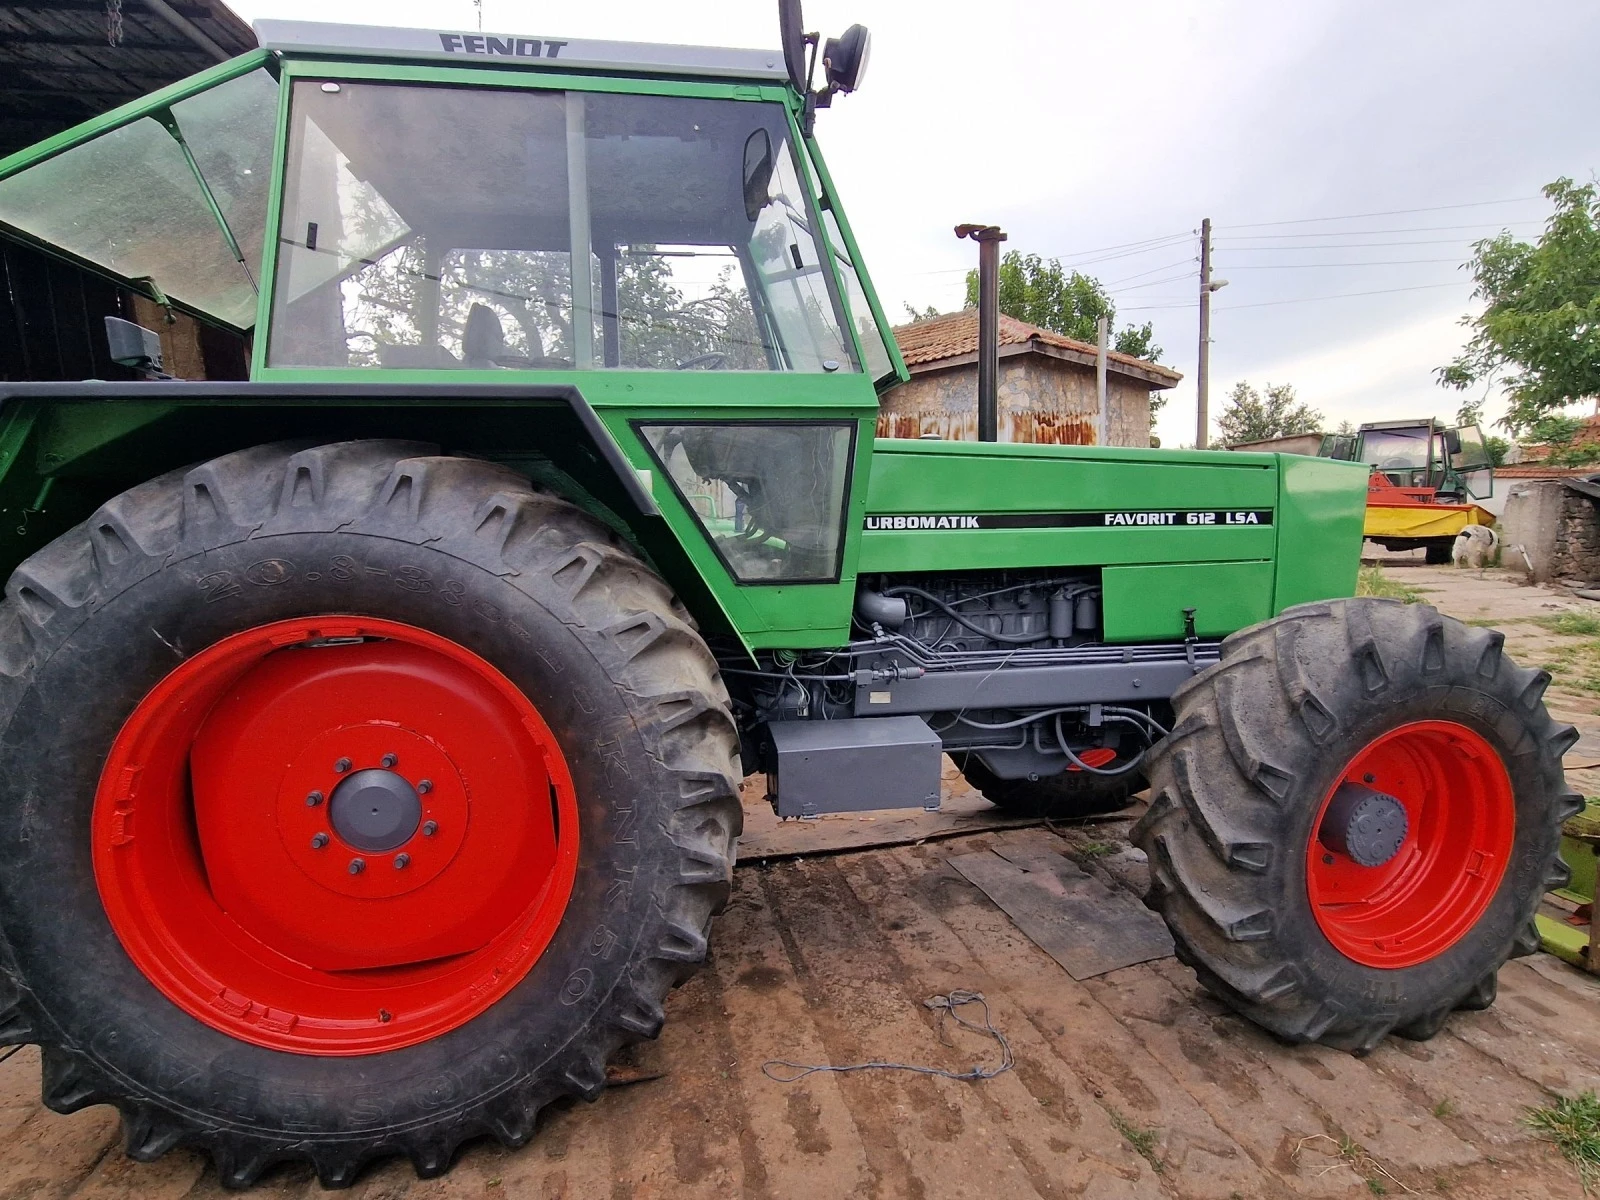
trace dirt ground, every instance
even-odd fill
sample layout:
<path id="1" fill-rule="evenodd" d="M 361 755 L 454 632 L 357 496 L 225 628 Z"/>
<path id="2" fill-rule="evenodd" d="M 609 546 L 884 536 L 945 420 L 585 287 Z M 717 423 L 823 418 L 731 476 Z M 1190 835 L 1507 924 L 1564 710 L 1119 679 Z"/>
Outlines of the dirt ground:
<path id="1" fill-rule="evenodd" d="M 469 1146 L 450 1176 L 422 1183 L 400 1162 L 374 1169 L 350 1193 L 365 1200 L 508 1196 L 540 1200 L 645 1197 L 1170 1197 L 1179 1200 L 1424 1194 L 1486 1200 L 1582 1196 L 1575 1171 L 1521 1122 L 1527 1106 L 1600 1086 L 1600 983 L 1545 955 L 1512 963 L 1501 974 L 1500 1002 L 1484 1013 L 1459 1013 L 1427 1044 L 1391 1040 L 1367 1058 L 1280 1044 L 1210 1000 L 1171 958 L 1076 983 L 944 860 L 984 848 L 1061 852 L 1115 884 L 1142 891 L 1143 862 L 1122 844 L 1125 819 L 1061 831 L 983 823 L 982 805 L 952 782 L 951 807 L 964 814 L 877 825 L 860 818 L 784 826 L 754 820 L 730 910 L 717 923 L 710 966 L 669 1000 L 666 1032 L 625 1064 L 640 1082 L 611 1089 L 596 1105 L 566 1104 L 547 1113 L 532 1144 L 518 1152 Z M 29 1047 L 0 1062 L 0 1198 L 211 1197 L 222 1192 L 211 1169 L 187 1151 L 145 1167 L 120 1155 L 115 1114 L 101 1108 L 62 1118 L 38 1106 L 38 1054 Z M 1560 639 L 1530 619 L 1595 604 L 1516 584 L 1512 576 L 1396 567 L 1392 572 L 1454 616 L 1500 623 L 1512 653 L 1529 663 L 1562 650 Z M 1015 1056 L 1015 1069 L 983 1083 L 877 1070 L 774 1082 L 760 1068 L 770 1059 L 839 1064 L 886 1059 L 962 1070 L 998 1062 L 995 1042 L 946 1027 L 947 1045 L 925 998 L 960 988 L 982 991 Z M 1552 704 L 1587 733 L 1569 761 L 1600 759 L 1600 694 L 1565 684 L 1551 691 Z M 285 1168 L 256 1191 L 265 1197 L 318 1194 L 309 1173 Z M 890 840 L 907 844 L 811 853 Z"/>

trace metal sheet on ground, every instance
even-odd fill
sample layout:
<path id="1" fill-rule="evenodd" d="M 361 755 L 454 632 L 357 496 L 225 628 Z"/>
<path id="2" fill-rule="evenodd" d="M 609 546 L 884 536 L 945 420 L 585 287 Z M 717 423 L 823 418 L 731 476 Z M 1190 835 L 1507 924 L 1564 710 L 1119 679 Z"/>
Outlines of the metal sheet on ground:
<path id="1" fill-rule="evenodd" d="M 949 856 L 946 861 L 1009 916 L 1018 927 L 1076 980 L 1084 980 L 1121 968 L 1170 956 L 1174 947 L 1163 922 L 1126 891 L 1112 888 L 1054 850 L 1009 844 L 999 849 Z"/>
<path id="2" fill-rule="evenodd" d="M 745 825 L 737 846 L 740 865 L 811 855 L 863 850 L 1041 825 L 1041 818 L 1009 815 L 978 795 L 952 769 L 945 772 L 941 809 L 935 812 L 912 809 L 859 813 L 824 814 L 813 820 L 779 820 L 764 797 L 764 777 L 748 777 L 743 786 Z M 1090 819 L 1093 823 L 1138 817 L 1144 809 L 1140 802 L 1122 812 Z"/>

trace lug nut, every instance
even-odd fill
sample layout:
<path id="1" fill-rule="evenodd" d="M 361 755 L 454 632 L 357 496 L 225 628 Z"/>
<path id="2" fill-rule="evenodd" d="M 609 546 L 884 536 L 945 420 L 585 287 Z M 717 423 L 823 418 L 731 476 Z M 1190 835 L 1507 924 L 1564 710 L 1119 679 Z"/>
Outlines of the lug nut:
<path id="1" fill-rule="evenodd" d="M 395 869 L 402 870 L 409 866 L 411 860 L 409 855 L 405 853 L 401 853 L 395 857 L 394 862 Z"/>
<path id="2" fill-rule="evenodd" d="M 307 794 L 306 803 L 307 807 L 315 807 L 321 804 L 324 800 L 324 793 L 319 790 L 313 790 Z"/>
<path id="3" fill-rule="evenodd" d="M 436 821 L 428 820 L 422 826 L 422 832 L 425 837 L 432 837 L 438 832 L 438 825 Z"/>
<path id="4" fill-rule="evenodd" d="M 352 760 L 346 757 L 342 757 L 335 762 L 334 767 L 335 772 L 342 774 L 349 771 L 352 766 Z"/>
<path id="5" fill-rule="evenodd" d="M 387 753 L 381 757 L 381 766 L 385 768 L 392 768 L 396 766 L 398 762 L 398 756 L 393 753 Z"/>
<path id="6" fill-rule="evenodd" d="M 429 779 L 421 779 L 415 787 L 419 794 L 428 794 L 433 788 L 433 782 Z"/>
<path id="7" fill-rule="evenodd" d="M 325 832 L 319 832 L 314 834 L 310 842 L 311 848 L 315 850 L 319 850 L 325 847 L 329 841 L 329 835 Z"/>
<path id="8" fill-rule="evenodd" d="M 351 875 L 359 875 L 365 868 L 365 863 L 363 859 L 359 858 L 354 858 L 349 862 L 348 870 Z"/>

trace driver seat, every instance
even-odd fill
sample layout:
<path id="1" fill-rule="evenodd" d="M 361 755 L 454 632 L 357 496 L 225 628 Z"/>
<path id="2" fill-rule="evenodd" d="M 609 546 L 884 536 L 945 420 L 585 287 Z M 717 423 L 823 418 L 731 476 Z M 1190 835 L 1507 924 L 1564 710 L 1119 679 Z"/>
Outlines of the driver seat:
<path id="1" fill-rule="evenodd" d="M 506 355 L 506 341 L 503 327 L 497 313 L 482 303 L 473 303 L 469 309 L 463 334 L 462 348 L 463 365 L 470 369 L 494 369 L 499 365 L 495 360 Z"/>

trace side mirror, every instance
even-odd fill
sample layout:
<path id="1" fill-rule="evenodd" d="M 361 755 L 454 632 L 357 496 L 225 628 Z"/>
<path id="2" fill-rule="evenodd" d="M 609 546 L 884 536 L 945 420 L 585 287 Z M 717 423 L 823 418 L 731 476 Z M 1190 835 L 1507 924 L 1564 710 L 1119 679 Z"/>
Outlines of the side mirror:
<path id="1" fill-rule="evenodd" d="M 834 90 L 848 94 L 856 90 L 863 80 L 870 57 L 871 40 L 870 33 L 864 25 L 856 24 L 849 27 L 839 38 L 829 39 L 824 46 L 823 61 L 828 84 Z"/>
<path id="2" fill-rule="evenodd" d="M 779 16 L 782 49 L 787 72 L 794 88 L 803 95 L 808 91 L 808 83 L 805 58 L 807 39 L 804 29 L 800 0 L 779 0 Z"/>
<path id="3" fill-rule="evenodd" d="M 771 139 L 766 129 L 757 129 L 746 139 L 743 154 L 742 192 L 747 219 L 753 223 L 770 201 L 770 184 L 775 168 L 775 161 Z"/>
<path id="4" fill-rule="evenodd" d="M 1445 447 L 1448 453 L 1453 456 L 1461 453 L 1462 447 L 1459 428 L 1445 429 L 1443 436 Z"/>
<path id="5" fill-rule="evenodd" d="M 104 320 L 110 358 L 119 364 L 143 372 L 147 378 L 160 379 L 171 378 L 164 372 L 160 339 L 158 334 L 134 323 L 114 316 L 106 316 Z"/>

